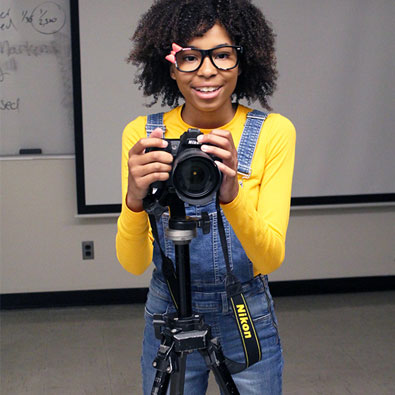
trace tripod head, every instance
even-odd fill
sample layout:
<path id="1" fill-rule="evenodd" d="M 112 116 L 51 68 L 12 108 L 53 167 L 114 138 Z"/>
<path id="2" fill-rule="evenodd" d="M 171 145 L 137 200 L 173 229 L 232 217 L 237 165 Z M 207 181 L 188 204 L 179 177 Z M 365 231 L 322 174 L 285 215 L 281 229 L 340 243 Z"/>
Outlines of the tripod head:
<path id="1" fill-rule="evenodd" d="M 165 195 L 162 195 L 161 199 L 157 199 L 150 193 L 143 201 L 143 205 L 144 209 L 148 214 L 156 217 L 156 218 L 163 214 L 168 208 L 170 216 L 169 222 L 169 226 L 166 230 L 166 237 L 175 244 L 188 244 L 191 240 L 197 236 L 197 228 L 201 228 L 204 234 L 208 234 L 210 231 L 210 220 L 208 214 L 204 211 L 200 217 L 190 217 L 186 215 L 184 203 L 174 191 L 169 190 Z"/>

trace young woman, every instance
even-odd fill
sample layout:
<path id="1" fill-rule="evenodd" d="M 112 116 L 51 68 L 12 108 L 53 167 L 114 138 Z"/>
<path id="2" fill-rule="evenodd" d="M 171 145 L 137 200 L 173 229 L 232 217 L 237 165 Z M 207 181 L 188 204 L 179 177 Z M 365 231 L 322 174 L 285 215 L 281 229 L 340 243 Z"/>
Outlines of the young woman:
<path id="1" fill-rule="evenodd" d="M 218 193 L 229 251 L 230 266 L 242 285 L 261 348 L 261 360 L 232 376 L 240 394 L 281 394 L 282 367 L 283 363 L 277 323 L 266 275 L 279 267 L 284 259 L 286 230 L 288 226 L 295 145 L 295 131 L 291 122 L 280 114 L 256 112 L 238 103 L 240 99 L 258 102 L 269 110 L 268 99 L 274 90 L 277 75 L 273 32 L 259 9 L 248 0 L 158 0 L 142 17 L 133 37 L 134 46 L 128 60 L 139 67 L 138 81 L 147 96 L 152 96 L 155 102 L 162 96 L 162 104 L 174 107 L 171 111 L 151 117 L 141 116 L 129 123 L 124 130 L 122 145 L 122 211 L 118 221 L 116 244 L 118 259 L 125 269 L 136 275 L 143 273 L 151 263 L 155 265 L 146 304 L 142 365 L 144 394 L 150 394 L 156 371 L 152 366 L 160 344 L 154 333 L 153 313 L 163 314 L 176 311 L 162 270 L 162 261 L 158 243 L 153 236 L 147 213 L 143 209 L 143 202 L 153 181 L 166 181 L 172 168 L 173 156 L 164 150 L 146 151 L 150 147 L 163 148 L 168 144 L 162 139 L 177 139 L 190 128 L 198 128 L 203 134 L 199 139 L 203 151 L 219 158 L 216 163 L 223 176 Z M 225 285 L 226 265 L 218 233 L 218 219 L 214 200 L 203 206 L 185 204 L 187 215 L 198 216 L 206 210 L 210 219 L 210 234 L 200 232 L 190 244 L 192 311 L 203 315 L 206 323 L 211 326 L 213 336 L 218 338 L 226 358 L 243 363 L 245 359 L 242 343 Z M 187 357 L 185 394 L 206 394 L 208 371 L 205 361 L 197 351 Z M 159 243 L 174 263 L 174 244 L 163 236 L 170 216 L 166 211 L 158 223 Z"/>

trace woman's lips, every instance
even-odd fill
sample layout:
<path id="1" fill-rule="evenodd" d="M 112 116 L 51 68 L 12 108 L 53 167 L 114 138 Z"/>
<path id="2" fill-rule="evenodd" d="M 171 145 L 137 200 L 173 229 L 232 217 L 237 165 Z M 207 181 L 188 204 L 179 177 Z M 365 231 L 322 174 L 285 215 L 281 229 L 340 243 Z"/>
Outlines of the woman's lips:
<path id="1" fill-rule="evenodd" d="M 201 87 L 194 87 L 193 89 L 196 94 L 199 98 L 206 99 L 212 99 L 218 96 L 219 93 L 221 88 L 220 86 L 203 86 Z"/>

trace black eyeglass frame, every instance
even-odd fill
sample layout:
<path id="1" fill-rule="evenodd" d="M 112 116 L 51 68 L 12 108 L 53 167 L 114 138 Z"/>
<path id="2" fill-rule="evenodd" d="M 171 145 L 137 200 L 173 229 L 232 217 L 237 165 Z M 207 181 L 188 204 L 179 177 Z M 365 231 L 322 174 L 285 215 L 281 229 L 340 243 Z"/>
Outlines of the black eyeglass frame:
<path id="1" fill-rule="evenodd" d="M 243 46 L 228 45 L 224 44 L 207 50 L 200 49 L 193 47 L 183 48 L 178 52 L 176 53 L 175 60 L 175 65 L 178 71 L 186 73 L 190 73 L 195 72 L 202 66 L 204 59 L 208 56 L 211 62 L 217 70 L 226 71 L 231 70 L 235 68 L 239 65 L 240 61 L 240 57 L 243 52 Z M 232 67 L 228 68 L 222 68 L 217 66 L 214 61 L 212 57 L 212 51 L 223 48 L 230 48 L 228 47 L 236 49 L 237 56 L 237 60 L 236 64 Z M 199 51 L 202 56 L 200 63 L 197 68 L 193 70 L 187 71 L 180 69 L 177 63 L 177 55 L 183 51 L 187 51 L 188 50 L 192 50 Z"/>

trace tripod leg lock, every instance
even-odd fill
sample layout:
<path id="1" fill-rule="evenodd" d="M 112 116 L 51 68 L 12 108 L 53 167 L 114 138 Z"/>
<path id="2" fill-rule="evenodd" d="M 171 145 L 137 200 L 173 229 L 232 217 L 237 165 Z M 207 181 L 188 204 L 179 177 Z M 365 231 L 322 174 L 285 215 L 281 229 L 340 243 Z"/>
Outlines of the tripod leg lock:
<path id="1" fill-rule="evenodd" d="M 211 369 L 220 365 L 224 360 L 224 358 L 221 347 L 218 342 L 218 338 L 213 338 L 208 345 L 206 353 L 203 354 L 205 361 L 207 366 Z"/>
<path id="2" fill-rule="evenodd" d="M 161 344 L 159 348 L 158 353 L 152 364 L 152 365 L 156 370 L 167 373 L 172 373 L 174 369 L 174 363 L 172 354 L 173 344 L 172 346 L 168 346 L 164 344 Z"/>

